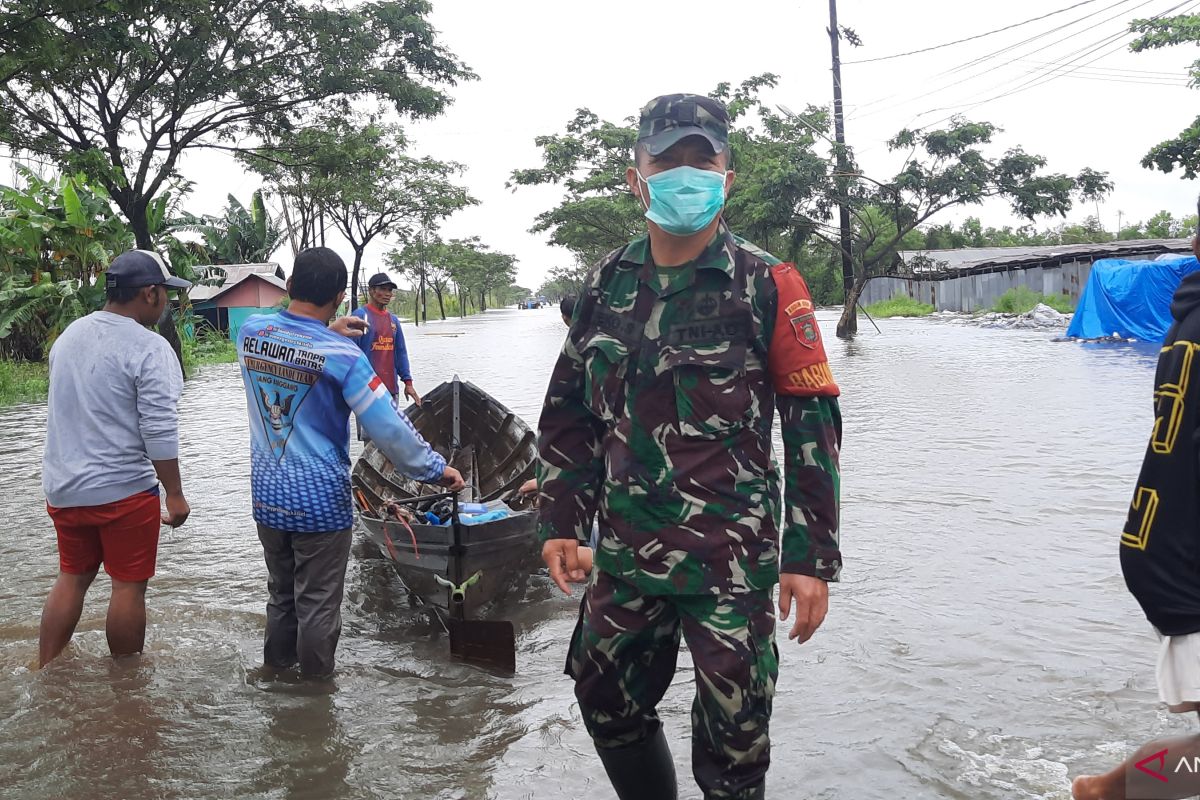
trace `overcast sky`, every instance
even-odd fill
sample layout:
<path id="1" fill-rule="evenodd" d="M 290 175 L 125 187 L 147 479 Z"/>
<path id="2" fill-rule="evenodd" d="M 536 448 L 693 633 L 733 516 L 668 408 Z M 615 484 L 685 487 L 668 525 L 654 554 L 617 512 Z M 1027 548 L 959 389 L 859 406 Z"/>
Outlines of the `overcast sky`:
<path id="1" fill-rule="evenodd" d="M 433 22 L 445 44 L 481 78 L 453 89 L 454 105 L 439 119 L 409 126 L 413 152 L 466 164 L 465 183 L 481 203 L 444 222 L 444 237 L 479 235 L 486 244 L 519 257 L 519 284 L 536 289 L 551 266 L 570 262 L 570 255 L 528 231 L 536 214 L 554 205 L 560 193 L 554 188 L 505 189 L 510 170 L 540 164 L 534 136 L 560 132 L 577 108 L 585 107 L 614 122 L 633 115 L 648 98 L 670 92 L 708 92 L 722 81 L 736 82 L 766 71 L 781 77 L 769 100 L 796 110 L 831 102 L 827 3 L 823 0 L 781 1 L 543 0 L 434 0 Z M 1168 208 L 1179 217 L 1195 212 L 1197 186 L 1178 177 L 1142 169 L 1139 158 L 1154 144 L 1184 129 L 1196 117 L 1200 93 L 1185 86 L 1185 69 L 1200 53 L 1194 46 L 1140 54 L 1129 54 L 1124 31 L 1131 19 L 1200 8 L 1200 1 L 1176 7 L 1176 0 L 1094 0 L 1069 11 L 992 36 L 915 56 L 843 66 L 847 136 L 868 174 L 888 174 L 897 167 L 882 143 L 901 127 L 933 124 L 956 112 L 1003 127 L 997 150 L 1018 145 L 1047 157 L 1052 170 L 1073 173 L 1085 165 L 1110 173 L 1117 190 L 1098 210 L 1106 228 L 1115 229 L 1119 209 L 1126 223 Z M 1001 3 L 925 0 L 903 4 L 885 0 L 840 0 L 840 24 L 854 29 L 865 44 L 859 48 L 842 46 L 845 63 L 939 45 L 1067 8 L 1081 0 L 1011 0 Z M 188 207 L 196 212 L 218 213 L 230 191 L 244 200 L 259 183 L 221 155 L 207 154 L 186 157 L 181 170 L 197 185 Z M 947 213 L 946 220 L 979 214 L 987 225 L 1015 222 L 1002 204 Z M 368 251 L 368 274 L 379 266 L 384 247 Z M 1092 207 L 1071 213 L 1074 220 L 1096 212 Z M 291 254 L 283 250 L 276 256 L 287 266 Z M 972 67 L 968 63 L 1004 51 Z"/>

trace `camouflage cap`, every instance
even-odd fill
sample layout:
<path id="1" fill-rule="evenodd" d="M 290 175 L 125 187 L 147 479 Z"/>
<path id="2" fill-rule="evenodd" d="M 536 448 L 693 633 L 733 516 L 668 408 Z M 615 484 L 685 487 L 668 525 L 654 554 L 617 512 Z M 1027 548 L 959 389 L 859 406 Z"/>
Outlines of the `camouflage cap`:
<path id="1" fill-rule="evenodd" d="M 650 155 L 658 155 L 679 141 L 689 136 L 698 135 L 706 139 L 717 154 L 724 151 L 728 144 L 729 113 L 722 103 L 707 96 L 695 94 L 673 94 L 656 97 L 642 108 L 637 144 L 645 146 Z"/>

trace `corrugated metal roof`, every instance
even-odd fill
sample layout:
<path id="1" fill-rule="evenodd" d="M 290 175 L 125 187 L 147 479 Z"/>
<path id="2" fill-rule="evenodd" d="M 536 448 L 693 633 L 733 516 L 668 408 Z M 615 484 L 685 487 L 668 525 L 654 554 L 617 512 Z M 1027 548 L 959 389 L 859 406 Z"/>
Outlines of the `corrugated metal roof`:
<path id="1" fill-rule="evenodd" d="M 1142 239 L 1090 244 L 992 248 L 965 248 L 953 250 L 936 250 L 902 251 L 897 254 L 900 261 L 896 266 L 898 271 L 918 273 L 966 272 L 988 271 L 1000 268 L 1047 263 L 1061 263 L 1077 260 L 1094 260 L 1106 258 L 1191 252 L 1190 239 Z"/>
<path id="2" fill-rule="evenodd" d="M 282 269 L 276 262 L 262 264 L 212 265 L 194 267 L 195 274 L 215 279 L 223 274 L 223 281 L 219 284 L 212 284 L 205 282 L 198 282 L 188 292 L 189 299 L 193 302 L 200 302 L 212 300 L 251 277 L 257 277 L 281 289 L 286 290 L 286 283 Z"/>

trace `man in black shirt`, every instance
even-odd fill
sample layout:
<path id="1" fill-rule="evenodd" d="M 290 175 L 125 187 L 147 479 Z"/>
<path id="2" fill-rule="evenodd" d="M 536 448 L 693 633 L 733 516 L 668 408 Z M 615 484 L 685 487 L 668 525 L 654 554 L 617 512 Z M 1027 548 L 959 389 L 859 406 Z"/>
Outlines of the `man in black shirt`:
<path id="1" fill-rule="evenodd" d="M 1155 421 L 1121 540 L 1121 564 L 1126 583 L 1160 637 L 1157 672 L 1160 699 L 1174 712 L 1200 711 L 1200 421 L 1200 272 L 1191 272 L 1181 283 L 1170 305 L 1174 321 L 1161 350 L 1156 374 L 1154 399 Z M 1195 768 L 1200 757 L 1200 735 L 1150 742 L 1108 774 L 1078 777 L 1072 786 L 1074 800 L 1124 800 L 1128 798 L 1182 798 L 1200 795 L 1200 777 Z M 1193 251 L 1200 259 L 1200 238 L 1193 240 Z"/>

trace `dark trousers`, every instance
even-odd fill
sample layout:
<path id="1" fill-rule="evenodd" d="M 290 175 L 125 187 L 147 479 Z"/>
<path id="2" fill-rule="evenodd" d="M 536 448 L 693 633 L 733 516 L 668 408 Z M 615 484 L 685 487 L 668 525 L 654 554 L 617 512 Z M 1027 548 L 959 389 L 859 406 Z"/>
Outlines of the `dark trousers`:
<path id="1" fill-rule="evenodd" d="M 676 658 L 681 638 L 686 639 L 694 663 L 696 693 L 692 708 L 692 772 L 706 800 L 735 800 L 760 796 L 770 761 L 769 722 L 779 664 L 774 639 L 775 618 L 770 591 L 717 595 L 646 595 L 631 584 L 602 572 L 596 572 L 586 592 L 568 658 L 568 671 L 574 678 L 582 718 L 597 748 L 619 748 L 643 742 L 660 727 L 656 709 L 675 675 Z"/>
<path id="2" fill-rule="evenodd" d="M 290 668 L 298 663 L 302 674 L 307 677 L 327 677 L 334 672 L 334 656 L 341 629 L 340 608 L 344 590 L 345 574 L 352 538 L 351 531 L 300 533 L 287 532 L 259 525 L 258 530 L 268 570 L 268 599 L 264 655 L 264 664 L 277 668 Z"/>

